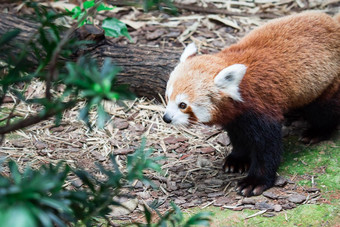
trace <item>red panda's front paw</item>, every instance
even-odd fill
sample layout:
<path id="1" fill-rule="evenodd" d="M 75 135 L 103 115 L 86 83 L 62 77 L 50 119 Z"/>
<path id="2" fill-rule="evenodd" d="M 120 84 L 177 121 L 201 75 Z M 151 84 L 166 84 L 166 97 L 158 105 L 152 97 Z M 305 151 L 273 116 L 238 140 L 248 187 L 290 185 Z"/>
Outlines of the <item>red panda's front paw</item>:
<path id="1" fill-rule="evenodd" d="M 331 136 L 333 131 L 333 127 L 337 127 L 336 126 L 335 124 L 331 126 L 330 129 L 325 130 L 311 128 L 304 131 L 302 135 L 299 139 L 299 141 L 305 144 L 313 144 L 321 142 L 321 141 L 329 139 Z"/>
<path id="2" fill-rule="evenodd" d="M 238 184 L 237 190 L 240 195 L 247 197 L 260 195 L 267 189 L 273 186 L 274 183 L 272 181 L 268 182 L 268 178 L 266 181 L 265 179 L 261 177 L 247 176 L 247 177 L 240 181 Z"/>
<path id="3" fill-rule="evenodd" d="M 223 168 L 224 172 L 229 173 L 243 173 L 249 171 L 250 161 L 248 158 L 242 157 L 238 157 L 232 154 L 228 155 L 223 166 Z"/>
<path id="4" fill-rule="evenodd" d="M 315 144 L 321 141 L 322 139 L 320 137 L 316 137 L 312 138 L 314 137 L 308 137 L 307 136 L 299 138 L 299 141 L 305 144 Z"/>

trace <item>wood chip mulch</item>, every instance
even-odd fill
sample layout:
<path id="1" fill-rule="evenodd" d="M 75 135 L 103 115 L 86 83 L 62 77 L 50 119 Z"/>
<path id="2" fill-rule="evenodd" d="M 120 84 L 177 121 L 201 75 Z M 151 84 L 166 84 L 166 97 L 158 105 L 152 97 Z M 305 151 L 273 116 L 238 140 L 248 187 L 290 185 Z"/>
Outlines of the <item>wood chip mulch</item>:
<path id="1" fill-rule="evenodd" d="M 113 153 L 122 171 L 126 162 L 126 156 L 140 146 L 142 137 L 147 137 L 147 147 L 153 147 L 155 156 L 166 156 L 165 160 L 161 161 L 163 173 L 145 172 L 159 188 L 154 189 L 137 181 L 133 185 L 132 193 L 136 198 L 123 201 L 132 211 L 113 209 L 112 218 L 136 220 L 141 217 L 142 206 L 157 202 L 160 210 L 165 212 L 169 207 L 169 202 L 173 201 L 182 208 L 215 206 L 230 210 L 256 209 L 266 211 L 258 214 L 271 216 L 280 211 L 294 208 L 300 204 L 310 204 L 328 202 L 321 196 L 319 187 L 313 184 L 309 187 L 298 186 L 295 182 L 303 179 L 314 182 L 312 175 L 294 176 L 288 179 L 283 176 L 279 176 L 275 186 L 260 196 L 245 198 L 236 194 L 235 188 L 237 180 L 246 176 L 239 174 L 227 174 L 222 172 L 221 168 L 225 157 L 232 148 L 226 133 L 217 128 L 210 128 L 199 125 L 186 128 L 178 128 L 164 124 L 161 117 L 165 106 L 157 102 L 143 99 L 126 102 L 127 109 L 108 102 L 105 107 L 112 117 L 103 130 L 95 128 L 91 132 L 78 118 L 78 111 L 85 103 L 81 103 L 64 114 L 62 124 L 55 128 L 53 120 L 46 121 L 7 136 L 0 148 L 0 157 L 15 159 L 22 169 L 26 164 L 35 168 L 46 163 L 56 163 L 60 160 L 64 160 L 71 165 L 86 169 L 98 177 L 104 177 L 95 167 L 95 162 L 99 162 L 106 166 L 111 166 L 107 156 Z M 176 1 L 182 4 L 194 4 L 196 11 L 181 8 L 179 16 L 172 16 L 158 12 L 143 13 L 141 9 L 125 6 L 119 6 L 113 11 L 98 17 L 115 16 L 128 25 L 130 34 L 137 45 L 157 46 L 161 48 L 183 47 L 185 43 L 196 42 L 201 53 L 215 52 L 235 42 L 252 29 L 269 20 L 256 15 L 270 14 L 273 18 L 310 9 L 319 9 L 332 14 L 339 11 L 339 1 L 297 0 L 276 1 L 272 0 L 234 1 L 195 0 L 193 1 Z M 32 13 L 19 3 L 5 3 L 0 8 L 1 12 L 23 14 Z M 44 93 L 44 86 L 36 81 L 28 91 L 28 97 L 36 97 Z M 34 107 L 18 104 L 16 111 L 17 116 L 26 116 L 30 113 L 35 113 Z M 208 8 L 226 10 L 248 16 L 226 16 L 214 13 Z M 297 124 L 293 124 L 289 127 L 284 127 L 284 135 L 295 134 Z M 81 181 L 70 178 L 68 187 L 78 188 L 82 186 Z M 117 38 L 112 41 L 128 44 L 126 38 Z M 5 104 L 9 108 L 14 104 L 9 102 Z M 72 4 L 72 1 L 60 1 Z M 95 112 L 91 117 L 95 120 Z"/>

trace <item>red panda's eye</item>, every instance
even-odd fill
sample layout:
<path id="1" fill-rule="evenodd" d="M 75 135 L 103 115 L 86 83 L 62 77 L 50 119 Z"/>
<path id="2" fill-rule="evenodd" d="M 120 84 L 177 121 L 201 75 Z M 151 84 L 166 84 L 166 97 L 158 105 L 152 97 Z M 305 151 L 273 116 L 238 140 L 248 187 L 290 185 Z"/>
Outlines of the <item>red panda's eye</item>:
<path id="1" fill-rule="evenodd" d="M 182 109 L 186 109 L 187 108 L 187 104 L 183 102 L 182 101 L 179 105 L 179 108 Z"/>

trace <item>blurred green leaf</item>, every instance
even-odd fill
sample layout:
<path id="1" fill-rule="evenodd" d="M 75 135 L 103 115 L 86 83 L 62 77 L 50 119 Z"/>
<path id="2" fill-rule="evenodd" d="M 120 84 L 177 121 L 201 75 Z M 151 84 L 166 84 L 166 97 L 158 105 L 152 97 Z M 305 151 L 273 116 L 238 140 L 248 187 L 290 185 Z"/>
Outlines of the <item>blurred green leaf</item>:
<path id="1" fill-rule="evenodd" d="M 126 25 L 122 22 L 115 18 L 107 18 L 103 21 L 102 28 L 104 29 L 105 33 L 106 36 L 110 36 L 115 37 L 123 36 L 127 37 L 132 43 L 132 39 L 128 32 Z"/>
<path id="2" fill-rule="evenodd" d="M 90 130 L 92 128 L 91 125 L 91 124 L 89 120 L 89 107 L 87 104 L 86 106 L 79 110 L 79 118 L 83 121 L 84 121 L 88 128 L 89 126 Z"/>
<path id="3" fill-rule="evenodd" d="M 117 7 L 111 7 L 107 6 L 103 3 L 102 3 L 98 6 L 97 10 L 98 12 L 101 11 L 112 10 L 116 8 Z"/>
<path id="4" fill-rule="evenodd" d="M 74 19 L 77 19 L 79 16 L 81 12 L 81 8 L 78 6 L 74 7 L 71 11 L 73 20 Z M 69 10 L 68 12 L 70 12 Z"/>
<path id="5" fill-rule="evenodd" d="M 5 210 L 0 210 L 0 220 L 1 226 L 12 227 L 36 227 L 37 223 L 34 217 L 30 211 L 27 207 L 21 204 L 18 204 Z"/>
<path id="6" fill-rule="evenodd" d="M 65 204 L 61 201 L 57 201 L 57 200 L 45 197 L 46 198 L 43 198 L 39 199 L 39 202 L 43 205 L 45 205 L 59 211 L 59 212 L 66 213 L 72 213 L 72 210 Z"/>
<path id="7" fill-rule="evenodd" d="M 95 1 L 93 0 L 89 0 L 91 1 L 87 1 L 83 2 L 83 5 L 84 9 L 88 9 L 94 6 L 95 5 Z"/>
<path id="8" fill-rule="evenodd" d="M 210 212 L 200 212 L 190 217 L 184 225 L 183 227 L 196 226 L 196 225 L 205 226 L 210 226 L 212 213 Z"/>
<path id="9" fill-rule="evenodd" d="M 11 173 L 12 179 L 13 179 L 15 184 L 20 184 L 21 182 L 21 175 L 18 168 L 17 164 L 13 161 L 11 160 L 9 163 L 9 168 Z"/>
<path id="10" fill-rule="evenodd" d="M 98 113 L 97 120 L 97 124 L 98 128 L 103 128 L 105 124 L 109 118 L 107 113 L 105 111 L 102 105 L 100 105 L 102 104 L 98 105 L 97 110 L 97 115 Z"/>
<path id="11" fill-rule="evenodd" d="M 52 227 L 53 225 L 52 221 L 45 212 L 44 210 L 38 208 L 38 207 L 33 206 L 29 209 L 31 210 L 33 215 L 35 215 L 42 225 L 42 226 L 47 227 Z"/>
<path id="12" fill-rule="evenodd" d="M 75 170 L 74 173 L 78 176 L 81 181 L 89 187 L 92 192 L 96 191 L 94 186 L 92 177 L 86 172 L 85 171 Z"/>
<path id="13" fill-rule="evenodd" d="M 0 38 L 0 47 L 9 42 L 13 39 L 20 34 L 21 30 L 19 29 L 15 29 L 11 30 L 3 34 Z"/>
<path id="14" fill-rule="evenodd" d="M 147 224 L 150 225 L 152 220 L 152 215 L 148 208 L 145 204 L 143 204 L 145 217 Z"/>

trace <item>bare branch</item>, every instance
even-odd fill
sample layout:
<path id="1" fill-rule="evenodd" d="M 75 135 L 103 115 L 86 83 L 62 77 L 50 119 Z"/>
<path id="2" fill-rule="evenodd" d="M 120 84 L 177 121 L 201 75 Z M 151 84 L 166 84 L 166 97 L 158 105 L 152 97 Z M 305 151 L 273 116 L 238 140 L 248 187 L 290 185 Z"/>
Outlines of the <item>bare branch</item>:
<path id="1" fill-rule="evenodd" d="M 34 116 L 31 116 L 18 122 L 4 126 L 0 127 L 0 135 L 2 135 L 27 127 L 40 122 L 41 121 L 46 120 L 60 112 L 62 112 L 73 107 L 76 103 L 76 101 L 74 100 L 66 103 L 64 103 L 64 107 L 62 109 L 60 108 L 52 109 L 47 112 L 43 115 L 41 113 Z"/>

